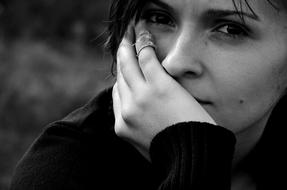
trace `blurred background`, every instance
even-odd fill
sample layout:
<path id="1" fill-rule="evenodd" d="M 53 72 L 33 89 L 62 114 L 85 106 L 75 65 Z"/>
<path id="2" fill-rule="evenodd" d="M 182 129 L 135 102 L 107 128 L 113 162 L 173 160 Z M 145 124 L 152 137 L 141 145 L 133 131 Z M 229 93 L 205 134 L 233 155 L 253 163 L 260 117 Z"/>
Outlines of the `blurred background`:
<path id="1" fill-rule="evenodd" d="M 104 52 L 103 46 L 106 38 L 105 29 L 107 22 L 108 7 L 110 2 L 105 0 L 0 0 L 0 190 L 7 190 L 12 176 L 15 165 L 33 141 L 48 123 L 60 119 L 73 110 L 81 106 L 95 95 L 100 90 L 111 85 L 114 80 L 110 73 L 111 61 L 108 53 Z"/>

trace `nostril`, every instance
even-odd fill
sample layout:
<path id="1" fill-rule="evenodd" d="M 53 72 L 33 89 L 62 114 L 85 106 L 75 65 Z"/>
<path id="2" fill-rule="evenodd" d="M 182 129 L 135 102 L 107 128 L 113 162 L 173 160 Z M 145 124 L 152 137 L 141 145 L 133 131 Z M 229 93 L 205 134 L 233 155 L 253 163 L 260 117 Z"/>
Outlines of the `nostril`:
<path id="1" fill-rule="evenodd" d="M 191 63 L 189 59 L 189 61 L 184 60 L 178 61 L 181 59 L 171 59 L 168 61 L 164 61 L 162 65 L 169 75 L 173 76 L 175 78 L 182 78 L 180 77 L 188 78 L 194 78 L 202 76 L 203 72 L 203 67 L 201 63 L 199 62 L 195 62 Z"/>
<path id="2" fill-rule="evenodd" d="M 201 74 L 201 72 L 192 71 L 188 71 L 184 73 L 184 77 L 187 78 L 192 78 L 199 77 Z"/>
<path id="3" fill-rule="evenodd" d="M 202 70 L 199 68 L 192 68 L 188 65 L 175 65 L 169 66 L 171 65 L 163 65 L 163 67 L 167 73 L 171 76 L 176 79 L 181 78 L 196 78 L 202 75 Z"/>
<path id="4" fill-rule="evenodd" d="M 181 48 L 177 47 L 178 48 L 174 47 L 169 53 L 162 62 L 162 65 L 169 74 L 175 78 L 179 78 L 184 77 L 193 78 L 197 77 L 202 76 L 202 75 L 204 71 L 204 64 L 201 59 L 200 54 L 195 53 L 195 51 L 189 52 L 190 53 L 183 52 Z"/>

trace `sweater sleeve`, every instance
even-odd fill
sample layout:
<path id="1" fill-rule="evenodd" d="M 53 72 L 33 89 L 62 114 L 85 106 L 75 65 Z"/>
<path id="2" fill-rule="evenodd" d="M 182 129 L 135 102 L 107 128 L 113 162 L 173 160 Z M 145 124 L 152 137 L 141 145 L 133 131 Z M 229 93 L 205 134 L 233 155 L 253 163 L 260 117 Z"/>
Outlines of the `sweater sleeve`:
<path id="1" fill-rule="evenodd" d="M 155 136 L 151 143 L 150 152 L 152 163 L 159 172 L 162 179 L 158 190 L 201 190 L 212 189 L 229 190 L 231 185 L 231 181 L 230 177 L 232 159 L 236 140 L 234 134 L 230 131 L 222 127 L 205 123 L 193 122 L 185 122 L 176 124 L 165 129 Z"/>

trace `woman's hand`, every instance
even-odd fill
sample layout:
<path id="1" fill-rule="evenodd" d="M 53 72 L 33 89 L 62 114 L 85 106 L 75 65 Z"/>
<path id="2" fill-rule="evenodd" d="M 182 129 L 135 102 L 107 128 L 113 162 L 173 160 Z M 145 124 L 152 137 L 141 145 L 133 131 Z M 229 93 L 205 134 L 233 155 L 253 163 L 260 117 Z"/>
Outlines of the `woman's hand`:
<path id="1" fill-rule="evenodd" d="M 113 96 L 115 120 L 115 131 L 118 136 L 125 139 L 133 145 L 149 160 L 149 150 L 150 144 L 154 136 L 165 128 L 169 126 L 180 122 L 191 121 L 207 122 L 212 124 L 216 124 L 210 116 L 194 98 L 178 83 L 167 73 L 158 60 L 153 47 L 146 47 L 141 50 L 137 58 L 133 44 L 134 40 L 134 30 L 132 26 L 129 26 L 128 30 L 120 45 L 117 55 L 117 81 L 113 88 Z M 144 36 L 148 32 L 143 32 Z M 137 47 L 138 52 L 140 47 Z"/>

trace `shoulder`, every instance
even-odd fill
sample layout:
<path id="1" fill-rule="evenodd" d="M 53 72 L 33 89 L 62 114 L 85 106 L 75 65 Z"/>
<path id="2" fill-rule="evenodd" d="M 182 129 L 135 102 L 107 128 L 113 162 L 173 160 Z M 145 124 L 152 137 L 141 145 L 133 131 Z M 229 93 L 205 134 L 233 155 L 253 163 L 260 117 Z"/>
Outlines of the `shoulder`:
<path id="1" fill-rule="evenodd" d="M 63 187 L 75 187 L 79 184 L 85 185 L 78 180 L 88 179 L 92 171 L 88 168 L 92 168 L 99 163 L 104 161 L 98 155 L 98 153 L 105 153 L 105 149 L 107 143 L 116 145 L 118 140 L 113 130 L 113 125 L 111 125 L 113 118 L 109 107 L 112 103 L 111 92 L 111 87 L 101 92 L 94 98 L 85 105 L 73 112 L 63 119 L 52 123 L 45 128 L 19 162 L 15 170 L 12 182 L 12 189 L 33 187 L 42 189 L 66 189 Z M 70 179 L 75 179 L 73 183 Z"/>
<path id="2" fill-rule="evenodd" d="M 113 129 L 114 120 L 112 109 L 112 90 L 110 88 L 103 91 L 84 106 L 73 112 L 63 119 L 50 124 L 35 141 L 16 167 L 11 184 L 11 190 L 24 189 L 37 189 L 45 190 L 51 189 L 55 190 L 76 189 L 92 189 L 105 186 L 108 189 L 133 189 L 138 184 L 140 184 L 148 178 L 150 173 L 150 164 L 129 144 L 123 140 L 117 137 Z M 143 189 L 151 189 L 143 185 Z M 127 184 L 126 179 L 131 179 Z M 94 186 L 94 188 L 89 187 Z"/>
<path id="3" fill-rule="evenodd" d="M 83 129 L 86 127 L 82 125 L 88 124 L 92 122 L 96 122 L 100 120 L 107 120 L 109 121 L 115 119 L 113 118 L 112 101 L 112 87 L 109 87 L 99 92 L 98 95 L 93 98 L 89 101 L 83 106 L 76 110 L 72 112 L 60 121 L 57 121 L 52 124 L 65 125 L 74 126 L 72 127 Z"/>

